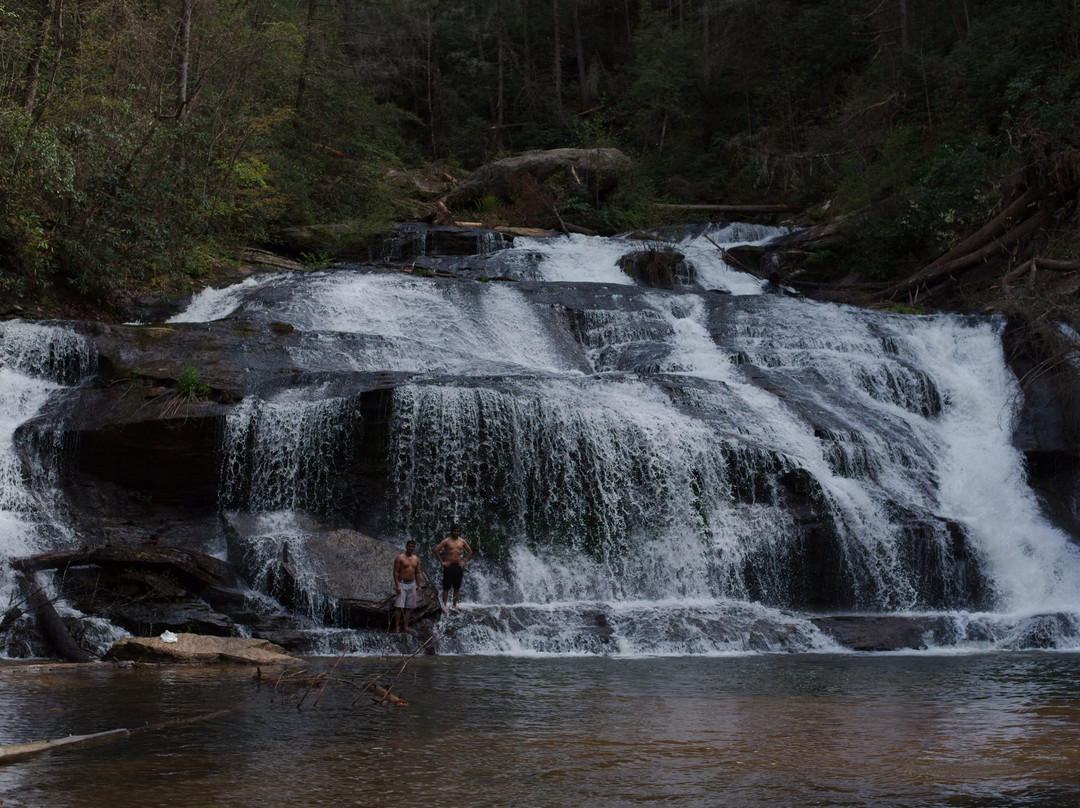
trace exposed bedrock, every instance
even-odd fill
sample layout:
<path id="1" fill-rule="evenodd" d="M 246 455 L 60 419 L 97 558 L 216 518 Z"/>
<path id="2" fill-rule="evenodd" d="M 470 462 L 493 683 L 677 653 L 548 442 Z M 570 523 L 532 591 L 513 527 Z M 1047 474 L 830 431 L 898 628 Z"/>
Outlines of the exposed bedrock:
<path id="1" fill-rule="evenodd" d="M 1048 355 L 1048 350 L 1053 350 L 1025 320 L 1014 317 L 1004 335 L 1005 355 L 1021 384 L 1021 409 L 1015 433 L 1016 444 L 1025 456 L 1030 485 L 1039 495 L 1047 515 L 1072 536 L 1080 536 L 1080 370 L 1067 353 Z"/>

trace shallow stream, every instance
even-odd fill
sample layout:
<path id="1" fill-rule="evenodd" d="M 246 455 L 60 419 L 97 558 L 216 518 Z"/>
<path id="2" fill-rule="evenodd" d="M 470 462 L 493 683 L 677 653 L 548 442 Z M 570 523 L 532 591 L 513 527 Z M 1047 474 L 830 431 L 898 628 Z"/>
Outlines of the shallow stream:
<path id="1" fill-rule="evenodd" d="M 419 657 L 410 663 L 394 689 L 409 703 L 401 707 L 374 705 L 348 684 L 330 685 L 318 700 L 311 691 L 298 711 L 297 697 L 254 682 L 251 668 L 75 668 L 52 672 L 0 672 L 0 742 L 11 743 L 180 720 L 226 708 L 241 708 L 225 717 L 168 728 L 90 748 L 62 751 L 0 768 L 0 802 L 4 806 L 202 808 L 206 806 L 635 806 L 995 806 L 1068 806 L 1080 804 L 1080 654 L 1056 652 L 914 655 L 765 654 L 707 658 L 513 657 Z M 334 675 L 347 682 L 365 682 L 390 660 L 358 656 L 341 662 Z M 309 671 L 329 670 L 334 658 L 308 661 Z"/>

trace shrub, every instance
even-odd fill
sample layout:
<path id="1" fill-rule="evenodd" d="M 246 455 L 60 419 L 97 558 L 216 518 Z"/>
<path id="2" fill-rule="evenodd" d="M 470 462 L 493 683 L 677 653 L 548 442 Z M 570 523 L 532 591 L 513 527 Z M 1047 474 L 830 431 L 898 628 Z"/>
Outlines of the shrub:
<path id="1" fill-rule="evenodd" d="M 182 397 L 193 399 L 207 399 L 211 392 L 210 386 L 200 380 L 198 372 L 191 364 L 185 364 L 177 380 L 176 391 Z"/>

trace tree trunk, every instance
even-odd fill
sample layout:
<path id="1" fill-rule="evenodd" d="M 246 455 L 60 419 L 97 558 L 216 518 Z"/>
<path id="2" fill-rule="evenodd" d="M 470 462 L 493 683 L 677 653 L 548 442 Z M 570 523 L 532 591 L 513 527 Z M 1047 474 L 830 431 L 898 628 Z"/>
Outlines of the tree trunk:
<path id="1" fill-rule="evenodd" d="M 314 33 L 317 4 L 318 0 L 309 0 L 307 9 L 306 20 L 304 50 L 298 78 L 295 108 L 298 126 L 305 110 L 308 90 L 308 76 L 313 58 L 315 37 Z"/>
<path id="2" fill-rule="evenodd" d="M 39 19 L 33 49 L 25 71 L 22 105 L 27 111 L 32 112 L 36 101 L 41 65 L 47 43 L 52 14 L 49 0 L 42 0 Z"/>
<path id="3" fill-rule="evenodd" d="M 973 252 L 933 267 L 931 271 L 922 271 L 902 283 L 885 291 L 885 299 L 893 299 L 898 294 L 912 292 L 939 282 L 954 273 L 963 273 L 997 253 L 1006 253 L 1014 246 L 1026 240 L 1047 220 L 1047 213 L 1040 211 L 1016 227 Z"/>
<path id="4" fill-rule="evenodd" d="M 907 5 L 907 0 L 898 0 L 898 6 L 899 16 L 901 57 L 902 61 L 906 61 L 906 55 L 910 47 L 910 40 L 909 21 Z"/>
<path id="5" fill-rule="evenodd" d="M 983 245 L 1010 220 L 1022 213 L 1025 209 L 1039 198 L 1040 192 L 1033 186 L 974 234 L 957 245 L 897 286 L 898 289 L 917 282 L 922 278 L 933 275 L 938 268 L 958 258 L 969 254 Z"/>
<path id="6" fill-rule="evenodd" d="M 26 109 L 32 110 L 31 120 L 19 150 L 14 160 L 11 172 L 13 176 L 19 173 L 27 151 L 42 117 L 49 97 L 55 85 L 61 62 L 64 41 L 63 20 L 63 0 L 57 0 L 54 12 L 56 50 L 53 67 L 50 76 L 49 85 L 40 103 L 36 103 L 37 85 L 37 76 L 34 77 L 33 88 L 33 94 Z M 43 30 L 47 33 L 48 28 L 47 23 Z"/>
<path id="7" fill-rule="evenodd" d="M 430 11 L 427 16 L 426 35 L 426 98 L 429 121 L 430 143 L 433 157 L 438 160 L 439 154 L 437 142 L 435 105 L 434 98 L 435 67 L 433 57 L 433 30 Z"/>
<path id="8" fill-rule="evenodd" d="M 579 17 L 577 0 L 573 0 L 571 4 L 576 56 L 578 69 L 579 93 L 579 112 L 588 109 L 588 93 L 586 83 L 586 68 L 582 35 Z"/>
<path id="9" fill-rule="evenodd" d="M 496 130 L 496 151 L 503 152 L 505 116 L 504 108 L 505 104 L 505 84 L 504 80 L 505 46 L 503 29 L 500 18 L 497 30 L 497 79 L 496 116 L 495 124 Z"/>
<path id="10" fill-rule="evenodd" d="M 182 120 L 188 115 L 188 81 L 190 58 L 190 47 L 191 23 L 193 4 L 193 0 L 181 0 L 181 14 L 179 30 L 179 48 L 177 70 L 177 83 L 176 116 L 177 120 Z"/>
<path id="11" fill-rule="evenodd" d="M 558 107 L 561 107 L 562 89 L 562 73 L 560 27 L 559 0 L 553 0 L 553 78 L 555 99 Z"/>

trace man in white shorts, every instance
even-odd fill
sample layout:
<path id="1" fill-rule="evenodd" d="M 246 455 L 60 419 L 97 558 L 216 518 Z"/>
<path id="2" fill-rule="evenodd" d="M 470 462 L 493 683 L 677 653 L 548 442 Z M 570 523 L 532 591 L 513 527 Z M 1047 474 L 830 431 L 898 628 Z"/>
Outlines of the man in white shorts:
<path id="1" fill-rule="evenodd" d="M 421 593 L 419 558 L 415 554 L 416 543 L 410 539 L 406 544 L 404 553 L 399 554 L 394 560 L 393 573 L 395 591 L 393 627 L 395 633 L 401 633 L 403 625 L 404 633 L 414 633 L 409 627 L 409 621 L 413 610 L 418 604 Z"/>

